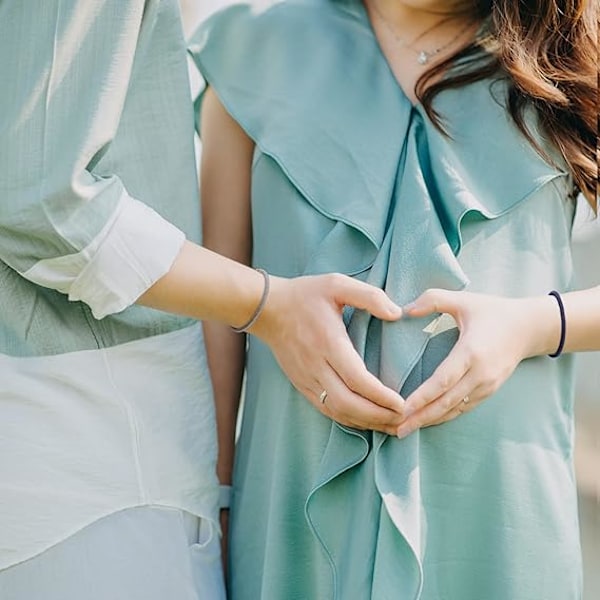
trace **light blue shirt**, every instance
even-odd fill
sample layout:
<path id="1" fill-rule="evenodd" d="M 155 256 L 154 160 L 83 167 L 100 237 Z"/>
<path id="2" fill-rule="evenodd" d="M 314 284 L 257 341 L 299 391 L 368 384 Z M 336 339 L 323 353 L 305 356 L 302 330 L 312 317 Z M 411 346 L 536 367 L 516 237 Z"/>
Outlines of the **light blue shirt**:
<path id="1" fill-rule="evenodd" d="M 0 98 L 0 303 L 3 308 L 0 320 L 0 352 L 27 357 L 108 346 L 187 326 L 189 321 L 139 307 L 128 308 L 143 292 L 168 271 L 186 236 L 198 242 L 200 221 L 193 144 L 193 118 L 180 17 L 176 0 L 101 0 L 37 0 L 26 3 L 9 0 L 0 5 L 0 43 L 4 59 L 0 64 L 0 80 L 4 82 Z"/>
<path id="2" fill-rule="evenodd" d="M 129 507 L 147 505 L 173 506 L 216 523 L 218 488 L 215 472 L 216 440 L 212 395 L 199 324 L 131 304 L 169 270 L 186 237 L 199 241 L 200 217 L 193 142 L 194 128 L 184 43 L 177 0 L 1 0 L 0 11 L 0 221 L 0 569 L 28 559 L 99 518 Z"/>

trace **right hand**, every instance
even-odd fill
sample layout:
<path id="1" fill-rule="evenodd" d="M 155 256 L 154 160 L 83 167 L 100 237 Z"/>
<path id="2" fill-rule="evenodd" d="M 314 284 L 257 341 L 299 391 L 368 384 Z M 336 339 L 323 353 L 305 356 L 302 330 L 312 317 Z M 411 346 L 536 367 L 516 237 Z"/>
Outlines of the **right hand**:
<path id="1" fill-rule="evenodd" d="M 341 424 L 359 429 L 380 431 L 393 436 L 404 417 L 404 401 L 400 395 L 387 387 L 375 376 L 368 371 L 363 361 L 353 346 L 343 322 L 342 313 L 345 305 L 369 311 L 374 317 L 393 322 L 402 316 L 402 310 L 380 289 L 343 275 L 331 274 L 287 279 L 272 277 L 270 294 L 261 317 L 249 332 L 261 339 L 270 347 L 279 364 L 292 383 L 309 401 L 320 412 Z M 326 401 L 321 403 L 320 396 L 324 390 L 328 391 Z"/>

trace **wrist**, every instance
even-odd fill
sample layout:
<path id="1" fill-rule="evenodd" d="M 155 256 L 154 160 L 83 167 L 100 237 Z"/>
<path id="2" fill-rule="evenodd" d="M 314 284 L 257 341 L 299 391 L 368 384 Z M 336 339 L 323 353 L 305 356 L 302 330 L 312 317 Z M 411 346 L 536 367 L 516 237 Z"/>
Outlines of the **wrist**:
<path id="1" fill-rule="evenodd" d="M 282 312 L 281 307 L 281 299 L 285 292 L 286 286 L 289 286 L 289 281 L 281 277 L 270 276 L 270 287 L 269 292 L 265 300 L 264 305 L 260 314 L 253 324 L 247 330 L 247 332 L 263 340 L 267 339 L 271 331 L 276 331 L 281 325 L 279 322 Z"/>
<path id="2" fill-rule="evenodd" d="M 236 333 L 245 333 L 251 330 L 260 318 L 261 317 L 270 294 L 270 276 L 264 269 L 256 269 L 256 272 L 260 274 L 263 279 L 263 285 L 260 297 L 248 319 L 240 326 L 232 326 L 233 331 Z"/>
<path id="3" fill-rule="evenodd" d="M 559 306 L 555 298 L 550 295 L 530 298 L 526 300 L 527 305 L 524 314 L 525 331 L 530 332 L 526 337 L 525 358 L 543 355 L 551 355 L 556 352 L 560 342 L 562 325 Z"/>

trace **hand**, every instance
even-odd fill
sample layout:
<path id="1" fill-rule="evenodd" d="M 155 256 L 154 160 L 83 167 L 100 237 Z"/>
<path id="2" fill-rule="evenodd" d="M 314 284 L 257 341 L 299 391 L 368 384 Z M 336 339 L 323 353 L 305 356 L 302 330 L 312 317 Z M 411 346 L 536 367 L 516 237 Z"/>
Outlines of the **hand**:
<path id="1" fill-rule="evenodd" d="M 403 308 L 406 316 L 421 317 L 436 313 L 448 313 L 456 320 L 460 333 L 458 341 L 448 356 L 425 382 L 406 399 L 406 412 L 409 416 L 396 432 L 399 438 L 405 437 L 417 429 L 443 423 L 473 409 L 496 391 L 511 375 L 517 366 L 524 358 L 545 353 L 557 345 L 560 331 L 559 313 L 554 299 L 548 296 L 522 299 L 510 299 L 467 292 L 456 292 L 432 289 L 427 291 L 412 304 Z"/>
<path id="2" fill-rule="evenodd" d="M 347 305 L 366 310 L 378 318 L 391 321 L 401 318 L 402 311 L 379 289 L 346 276 L 334 274 L 288 279 L 272 277 L 270 294 L 262 315 L 250 332 L 269 345 L 281 367 L 293 384 L 320 412 L 341 424 L 360 429 L 372 429 L 395 435 L 398 425 L 402 422 L 404 401 L 396 392 L 386 387 L 366 369 L 363 361 L 352 345 L 342 319 L 343 307 Z M 325 402 L 320 401 L 323 390 L 328 393 Z"/>

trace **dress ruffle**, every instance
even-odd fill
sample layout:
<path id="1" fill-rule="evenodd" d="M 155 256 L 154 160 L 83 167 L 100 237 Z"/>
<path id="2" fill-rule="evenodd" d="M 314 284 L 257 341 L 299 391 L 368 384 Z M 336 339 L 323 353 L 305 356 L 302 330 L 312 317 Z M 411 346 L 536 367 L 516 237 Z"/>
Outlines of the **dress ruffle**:
<path id="1" fill-rule="evenodd" d="M 477 211 L 489 219 L 504 213 L 560 173 L 544 161 L 516 129 L 507 116 L 504 106 L 504 83 L 484 81 L 470 86 L 468 95 L 462 90 L 445 92 L 434 105 L 451 125 L 451 140 L 431 124 L 420 104 L 413 107 L 398 85 L 382 55 L 360 2 L 319 0 L 281 2 L 268 2 L 262 10 L 246 4 L 236 5 L 208 19 L 191 40 L 190 53 L 204 78 L 215 90 L 229 112 L 265 154 L 272 157 L 308 202 L 324 215 L 356 228 L 379 250 L 385 234 L 399 163 L 413 115 L 418 114 L 424 125 L 413 132 L 429 147 L 419 155 L 420 167 L 439 184 L 428 192 L 455 253 L 460 247 L 460 221 L 468 211 Z M 319 47 L 319 64 L 308 60 L 307 48 Z M 374 137 L 379 141 L 376 147 L 364 142 Z M 333 179 L 333 173 L 344 173 L 343 180 Z M 332 71 L 345 74 L 332 80 Z M 471 99 L 479 112 L 470 112 Z M 500 152 L 506 160 L 496 161 Z"/>
<path id="2" fill-rule="evenodd" d="M 261 153 L 272 159 L 306 202 L 323 216 L 338 222 L 315 250 L 315 264 L 307 264 L 306 272 L 336 271 L 365 274 L 366 281 L 383 288 L 398 305 L 408 303 L 430 287 L 460 290 L 470 283 L 460 264 L 461 227 L 465 219 L 494 219 L 509 212 L 548 183 L 566 174 L 542 160 L 510 121 L 504 105 L 505 81 L 480 81 L 458 91 L 446 91 L 436 99 L 435 107 L 449 125 L 449 138 L 432 124 L 421 105 L 413 106 L 396 81 L 383 57 L 362 5 L 359 1 L 291 0 L 257 9 L 245 4 L 229 8 L 210 19 L 193 37 L 191 52 L 201 72 L 229 112 L 255 142 Z M 343 560 L 343 548 L 335 548 L 336 524 L 330 517 L 336 496 L 328 489 L 335 478 L 361 464 L 371 451 L 376 453 L 374 478 L 393 528 L 381 523 L 373 586 L 376 591 L 379 576 L 385 577 L 387 587 L 406 590 L 406 597 L 418 598 L 422 587 L 420 494 L 418 434 L 386 445 L 387 436 L 354 431 L 333 423 L 319 475 L 306 502 L 306 515 L 330 561 L 336 582 L 336 598 L 348 598 L 335 574 Z M 434 317 L 382 324 L 357 311 L 349 322 L 349 334 L 370 368 L 389 386 L 407 393 L 406 383 L 430 340 Z M 413 561 L 399 566 L 396 557 L 403 542 Z"/>

